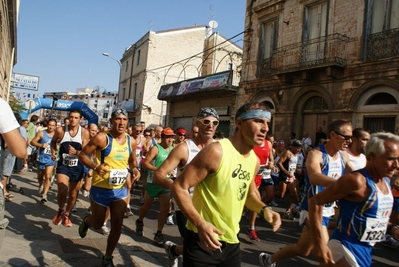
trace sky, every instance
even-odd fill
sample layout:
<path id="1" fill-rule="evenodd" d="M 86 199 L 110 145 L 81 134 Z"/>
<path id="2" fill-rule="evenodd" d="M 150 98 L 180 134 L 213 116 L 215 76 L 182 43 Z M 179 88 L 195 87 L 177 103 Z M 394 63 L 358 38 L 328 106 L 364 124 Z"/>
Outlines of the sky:
<path id="1" fill-rule="evenodd" d="M 197 25 L 208 25 L 209 21 L 214 20 L 218 23 L 217 31 L 226 38 L 230 38 L 244 32 L 245 10 L 245 0 L 102 0 L 21 0 L 17 33 L 17 63 L 14 67 L 13 73 L 27 74 L 39 77 L 39 88 L 37 92 L 29 90 L 14 90 L 17 92 L 41 95 L 45 92 L 76 92 L 77 88 L 98 88 L 102 91 L 112 92 L 117 91 L 119 76 L 119 63 L 101 54 L 105 52 L 115 59 L 120 60 L 126 48 L 137 41 L 149 31 L 159 31 L 187 27 Z M 243 33 L 232 40 L 242 47 Z"/>

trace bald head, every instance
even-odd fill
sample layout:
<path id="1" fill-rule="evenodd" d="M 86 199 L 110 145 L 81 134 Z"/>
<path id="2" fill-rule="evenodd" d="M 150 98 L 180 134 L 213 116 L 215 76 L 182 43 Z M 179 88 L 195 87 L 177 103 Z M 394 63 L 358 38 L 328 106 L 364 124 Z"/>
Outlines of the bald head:
<path id="1" fill-rule="evenodd" d="M 92 123 L 89 126 L 89 130 L 90 138 L 95 137 L 93 136 L 97 135 L 98 131 L 98 126 L 96 124 Z"/>

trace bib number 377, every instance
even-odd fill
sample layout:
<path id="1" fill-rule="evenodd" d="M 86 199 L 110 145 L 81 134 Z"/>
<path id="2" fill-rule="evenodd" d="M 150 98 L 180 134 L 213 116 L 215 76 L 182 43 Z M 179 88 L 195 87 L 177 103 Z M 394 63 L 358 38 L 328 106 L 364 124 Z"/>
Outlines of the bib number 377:
<path id="1" fill-rule="evenodd" d="M 112 169 L 110 172 L 109 184 L 114 185 L 120 185 L 125 184 L 127 175 L 128 173 L 127 169 Z"/>

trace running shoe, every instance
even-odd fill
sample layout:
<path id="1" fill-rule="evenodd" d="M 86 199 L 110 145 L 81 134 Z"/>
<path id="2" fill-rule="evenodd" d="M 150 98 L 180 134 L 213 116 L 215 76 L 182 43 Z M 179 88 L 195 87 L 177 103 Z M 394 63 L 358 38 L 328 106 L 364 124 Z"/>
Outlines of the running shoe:
<path id="1" fill-rule="evenodd" d="M 141 222 L 137 219 L 135 223 L 136 225 L 136 232 L 139 236 L 143 236 L 143 230 L 144 224 L 141 220 Z"/>
<path id="2" fill-rule="evenodd" d="M 71 211 L 73 212 L 77 212 L 77 208 L 76 203 L 75 203 Z"/>
<path id="3" fill-rule="evenodd" d="M 78 229 L 79 236 L 82 238 L 84 238 L 87 234 L 89 227 L 86 223 L 85 219 L 89 216 L 91 215 L 88 215 L 84 217 L 81 224 L 80 225 Z"/>
<path id="4" fill-rule="evenodd" d="M 399 247 L 399 241 L 392 237 L 391 235 L 387 234 L 385 236 L 386 240 L 382 242 L 383 245 L 388 247 L 398 249 Z"/>
<path id="5" fill-rule="evenodd" d="M 259 256 L 259 261 L 262 267 L 275 267 L 276 265 L 275 261 L 273 264 L 271 257 L 271 255 L 267 253 L 261 253 Z"/>
<path id="6" fill-rule="evenodd" d="M 157 232 L 154 237 L 154 241 L 159 245 L 163 245 L 165 242 L 165 241 L 164 237 L 162 233 Z"/>
<path id="7" fill-rule="evenodd" d="M 70 219 L 70 214 L 64 213 L 63 216 L 63 225 L 66 227 L 71 227 L 72 225 L 72 223 Z"/>
<path id="8" fill-rule="evenodd" d="M 170 215 L 168 215 L 166 222 L 167 225 L 174 225 L 173 216 L 171 213 Z"/>
<path id="9" fill-rule="evenodd" d="M 130 208 L 126 208 L 128 209 L 125 211 L 124 217 L 127 218 L 130 216 L 133 216 L 134 215 L 131 209 Z"/>
<path id="10" fill-rule="evenodd" d="M 55 225 L 60 225 L 62 221 L 63 216 L 65 212 L 65 210 L 61 209 L 59 209 L 57 213 L 53 218 L 52 220 Z"/>
<path id="11" fill-rule="evenodd" d="M 292 215 L 289 211 L 285 211 L 282 216 L 283 219 L 293 220 L 294 219 Z"/>
<path id="12" fill-rule="evenodd" d="M 41 202 L 45 203 L 45 202 L 49 201 L 47 199 L 47 195 L 46 194 L 42 194 Z"/>
<path id="13" fill-rule="evenodd" d="M 258 236 L 257 235 L 256 230 L 252 230 L 248 229 L 247 232 L 247 234 L 251 240 L 256 241 L 258 241 L 259 243 L 260 240 Z"/>
<path id="14" fill-rule="evenodd" d="M 165 251 L 168 257 L 168 266 L 171 267 L 178 267 L 178 256 L 174 256 L 171 252 L 171 248 L 176 245 L 176 244 L 171 241 L 166 241 L 164 245 Z"/>
<path id="15" fill-rule="evenodd" d="M 100 229 L 96 230 L 95 231 L 103 235 L 109 235 L 110 231 L 110 229 L 105 225 L 103 225 Z"/>
<path id="16" fill-rule="evenodd" d="M 115 265 L 113 263 L 113 256 L 103 256 L 101 263 L 101 265 L 99 266 L 104 267 L 115 267 Z"/>

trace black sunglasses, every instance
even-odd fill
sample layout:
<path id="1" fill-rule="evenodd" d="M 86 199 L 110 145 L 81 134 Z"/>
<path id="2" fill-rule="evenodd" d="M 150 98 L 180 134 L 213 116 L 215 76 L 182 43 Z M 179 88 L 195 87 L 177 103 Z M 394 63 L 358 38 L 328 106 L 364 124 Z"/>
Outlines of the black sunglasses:
<path id="1" fill-rule="evenodd" d="M 347 141 L 351 139 L 352 139 L 352 135 L 350 136 L 348 135 L 344 135 L 336 131 L 334 131 L 336 134 L 342 137 Z"/>

